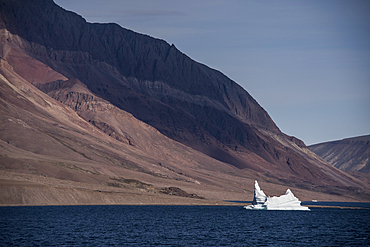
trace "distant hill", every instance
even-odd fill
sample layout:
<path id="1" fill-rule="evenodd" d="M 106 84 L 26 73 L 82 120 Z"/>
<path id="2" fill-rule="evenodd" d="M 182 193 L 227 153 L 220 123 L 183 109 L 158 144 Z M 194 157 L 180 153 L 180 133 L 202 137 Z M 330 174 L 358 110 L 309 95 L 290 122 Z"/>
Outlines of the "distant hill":
<path id="1" fill-rule="evenodd" d="M 370 135 L 348 138 L 341 140 L 334 141 L 322 143 L 317 144 L 309 146 L 309 149 L 325 160 L 331 164 L 335 167 L 345 171 L 352 171 L 365 173 L 370 174 Z"/>

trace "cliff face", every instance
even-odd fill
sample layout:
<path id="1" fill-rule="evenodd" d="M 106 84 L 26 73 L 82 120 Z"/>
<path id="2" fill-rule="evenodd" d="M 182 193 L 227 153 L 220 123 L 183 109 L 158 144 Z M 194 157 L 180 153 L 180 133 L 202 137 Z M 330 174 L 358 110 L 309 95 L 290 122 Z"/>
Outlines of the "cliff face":
<path id="1" fill-rule="evenodd" d="M 360 172 L 370 174 L 370 135 L 362 136 L 335 141 L 317 144 L 309 146 L 309 149 L 328 162 L 337 168 L 346 171 Z"/>
<path id="2" fill-rule="evenodd" d="M 122 28 L 115 24 L 89 24 L 81 17 L 73 13 L 65 11 L 56 5 L 50 0 L 32 1 L 26 4 L 19 4 L 23 1 L 4 1 L 2 3 L 1 21 L 0 28 L 4 28 L 30 42 L 46 47 L 47 54 L 33 54 L 40 56 L 46 55 L 55 62 L 64 60 L 86 68 L 89 64 L 95 66 L 94 62 L 106 63 L 119 73 L 118 79 L 134 79 L 138 85 L 132 85 L 133 81 L 125 82 L 143 93 L 150 94 L 154 87 L 158 96 L 167 95 L 173 95 L 173 93 L 161 91 L 161 88 L 169 90 L 180 91 L 183 97 L 202 96 L 207 100 L 217 102 L 219 108 L 239 116 L 245 121 L 276 131 L 277 128 L 269 116 L 245 90 L 218 71 L 209 68 L 192 60 L 177 49 L 174 45 L 170 45 L 162 40 L 156 39 Z M 82 67 L 73 71 L 68 71 L 69 75 L 79 79 L 85 83 L 94 84 L 86 74 L 81 73 Z M 107 83 L 100 85 L 87 85 L 96 91 L 103 90 Z M 66 65 L 59 64 L 59 70 L 68 69 Z M 100 73 L 105 74 L 106 68 L 102 68 Z M 158 83 L 153 85 L 147 82 Z"/>
<path id="3" fill-rule="evenodd" d="M 243 177 L 259 177 L 274 183 L 282 183 L 311 190 L 327 191 L 323 186 L 329 186 L 329 192 L 347 186 L 366 188 L 366 186 L 342 173 L 314 156 L 301 140 L 282 134 L 264 109 L 242 88 L 220 72 L 192 60 L 175 47 L 163 41 L 122 28 L 115 24 L 89 24 L 81 17 L 56 5 L 50 0 L 27 1 L 9 0 L 0 0 L 1 56 L 6 66 L 10 66 L 13 73 L 35 86 L 48 95 L 37 92 L 37 100 L 48 106 L 41 98 L 55 99 L 72 109 L 79 118 L 67 117 L 79 123 L 74 135 L 81 137 L 79 128 L 89 131 L 95 127 L 105 135 L 100 137 L 106 143 L 113 139 L 117 149 L 136 152 L 128 163 L 126 154 L 113 151 L 108 146 L 104 146 L 104 157 L 113 155 L 114 164 L 129 163 L 128 168 L 151 175 L 151 164 L 163 164 L 164 157 L 171 156 L 171 168 L 159 168 L 166 171 L 165 176 L 177 179 L 193 181 L 200 177 L 205 184 L 226 183 L 218 177 L 207 178 L 204 174 L 200 175 L 186 170 L 199 163 L 206 170 L 225 175 L 231 171 Z M 89 148 L 90 159 L 108 166 L 107 162 L 90 147 L 89 141 L 95 143 L 98 137 L 94 136 L 82 144 Z M 80 144 L 63 144 L 60 149 L 80 150 Z M 59 133 L 60 128 L 55 127 L 50 133 Z M 27 140 L 30 144 L 27 151 L 37 139 Z M 241 178 L 231 177 L 224 181 L 233 181 Z M 62 136 L 69 141 L 79 138 Z M 348 193 L 347 189 L 340 189 L 340 193 Z M 51 115 L 46 110 L 39 114 Z M 161 158 L 151 158 L 159 153 Z M 11 138 L 0 136 L 7 141 Z M 107 174 L 115 174 L 111 169 Z M 80 165 L 74 162 L 72 167 Z M 186 148 L 178 143 L 185 144 Z"/>
<path id="4" fill-rule="evenodd" d="M 134 77 L 140 81 L 158 81 L 163 82 L 171 87 L 192 95 L 202 95 L 218 101 L 223 105 L 246 119 L 253 120 L 270 128 L 275 125 L 265 112 L 262 112 L 256 101 L 252 99 L 250 95 L 236 84 L 219 72 L 206 67 L 193 61 L 176 49 L 175 45 L 171 46 L 164 41 L 156 39 L 122 28 L 115 24 L 87 24 L 83 18 L 70 12 L 65 11 L 50 1 L 32 1 L 26 4 L 17 4 L 17 1 L 2 1 L 2 28 L 7 28 L 11 33 L 16 34 L 31 42 L 52 48 L 49 52 L 57 52 L 53 56 L 58 56 L 58 51 L 67 51 L 81 53 L 87 53 L 91 57 L 81 58 L 81 60 L 90 59 L 104 62 L 117 69 L 126 78 Z M 247 103 L 251 105 L 251 109 L 244 109 Z M 59 54 L 63 56 L 68 54 Z M 232 97 L 236 93 L 236 97 Z"/>
<path id="5" fill-rule="evenodd" d="M 170 45 L 163 41 L 122 28 L 115 24 L 89 24 L 81 17 L 71 12 L 65 11 L 50 1 L 30 1 L 26 4 L 21 1 L 7 1 L 2 1 L 0 28 L 6 28 L 10 33 L 18 35 L 31 43 L 24 49 L 33 57 L 43 62 L 58 72 L 69 78 L 76 78 L 86 84 L 91 91 L 132 114 L 139 119 L 151 125 L 167 136 L 221 160 L 234 164 L 236 159 L 227 153 L 231 150 L 245 151 L 249 150 L 258 154 L 269 162 L 276 162 L 274 151 L 266 149 L 268 141 L 258 132 L 259 128 L 275 133 L 281 133 L 264 109 L 242 88 L 221 73 L 196 62 L 177 50 L 174 45 Z"/>

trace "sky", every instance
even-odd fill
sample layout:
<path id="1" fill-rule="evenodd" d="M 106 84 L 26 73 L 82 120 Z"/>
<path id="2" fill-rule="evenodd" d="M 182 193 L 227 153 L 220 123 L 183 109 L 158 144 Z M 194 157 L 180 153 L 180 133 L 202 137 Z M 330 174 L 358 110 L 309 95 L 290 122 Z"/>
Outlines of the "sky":
<path id="1" fill-rule="evenodd" d="M 57 4 L 65 9 L 78 13 L 89 22 L 116 23 L 125 28 L 167 41 L 194 60 L 220 71 L 240 85 L 254 97 L 257 101 L 270 115 L 282 132 L 300 139 L 308 145 L 351 137 L 370 134 L 370 0 L 325 0 L 300 1 L 198 0 L 54 0 Z"/>

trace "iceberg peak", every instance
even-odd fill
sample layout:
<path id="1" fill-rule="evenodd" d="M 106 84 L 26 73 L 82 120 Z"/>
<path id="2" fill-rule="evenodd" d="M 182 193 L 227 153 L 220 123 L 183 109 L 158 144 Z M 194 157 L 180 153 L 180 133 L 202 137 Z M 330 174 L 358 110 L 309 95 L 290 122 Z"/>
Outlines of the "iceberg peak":
<path id="1" fill-rule="evenodd" d="M 253 200 L 252 205 L 243 207 L 246 209 L 261 210 L 300 210 L 309 211 L 311 210 L 307 207 L 301 206 L 301 201 L 296 197 L 294 195 L 290 189 L 288 188 L 285 194 L 278 197 L 275 196 L 271 197 L 267 197 L 263 191 L 260 188 L 257 181 L 255 181 L 254 197 Z"/>
<path id="2" fill-rule="evenodd" d="M 267 196 L 265 194 L 260 188 L 257 181 L 255 181 L 255 183 L 254 198 L 252 204 L 252 205 L 256 205 L 265 203 L 267 199 Z"/>

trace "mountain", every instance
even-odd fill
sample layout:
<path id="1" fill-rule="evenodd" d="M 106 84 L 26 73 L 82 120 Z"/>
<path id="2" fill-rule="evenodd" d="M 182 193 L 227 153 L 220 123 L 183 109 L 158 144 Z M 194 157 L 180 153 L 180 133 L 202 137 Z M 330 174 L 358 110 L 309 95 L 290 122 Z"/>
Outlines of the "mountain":
<path id="1" fill-rule="evenodd" d="M 369 197 L 369 184 L 353 177 L 333 167 L 315 155 L 298 139 L 282 133 L 263 108 L 244 89 L 221 73 L 193 60 L 165 41 L 131 31 L 114 24 L 88 24 L 81 16 L 63 9 L 50 0 L 27 1 L 15 0 L 0 0 L 1 76 L 1 158 L 2 179 L 6 192 L 2 193 L 4 201 L 17 197 L 18 203 L 23 200 L 22 189 L 30 192 L 29 203 L 42 203 L 57 190 L 60 199 L 54 198 L 54 203 L 82 203 L 71 199 L 71 194 L 76 193 L 90 203 L 128 203 L 126 199 L 129 193 L 139 194 L 148 201 L 174 200 L 170 195 L 193 200 L 223 200 L 227 199 L 244 200 L 245 190 L 252 189 L 255 178 L 261 181 L 269 194 L 280 194 L 289 186 L 298 190 L 298 198 L 331 198 L 349 200 L 364 200 Z"/>
<path id="2" fill-rule="evenodd" d="M 309 149 L 328 162 L 337 168 L 346 171 L 359 172 L 363 173 L 370 174 L 370 135 L 366 135 L 364 136 L 354 137 L 341 140 L 334 141 L 322 143 L 317 144 L 309 146 Z"/>
<path id="3" fill-rule="evenodd" d="M 68 78 L 76 78 L 87 85 L 92 92 L 108 100 L 115 105 L 154 127 L 167 136 L 199 150 L 213 157 L 240 167 L 249 167 L 247 163 L 229 152 L 237 150 L 241 151 L 250 150 L 270 162 L 277 162 L 274 152 L 286 152 L 282 150 L 274 150 L 267 145 L 269 141 L 257 134 L 256 128 L 266 129 L 275 133 L 281 133 L 269 116 L 247 92 L 221 73 L 196 62 L 162 40 L 155 39 L 122 28 L 114 24 L 90 24 L 78 15 L 63 10 L 50 1 L 31 1 L 28 8 L 21 2 L 3 1 L 2 27 L 30 42 L 29 46 L 25 48 L 28 53 Z"/>

